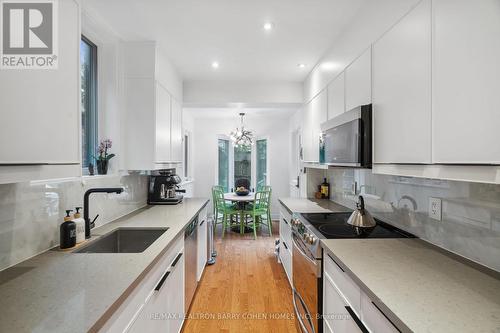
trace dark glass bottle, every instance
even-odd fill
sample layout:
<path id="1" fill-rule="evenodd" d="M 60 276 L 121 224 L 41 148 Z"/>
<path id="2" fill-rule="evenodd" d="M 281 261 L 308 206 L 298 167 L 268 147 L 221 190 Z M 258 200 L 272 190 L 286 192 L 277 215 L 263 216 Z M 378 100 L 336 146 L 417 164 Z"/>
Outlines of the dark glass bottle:
<path id="1" fill-rule="evenodd" d="M 320 185 L 321 187 L 321 197 L 324 199 L 329 199 L 330 197 L 330 184 L 328 183 L 326 178 L 324 178 L 324 182 Z"/>
<path id="2" fill-rule="evenodd" d="M 66 210 L 66 214 L 67 214 L 64 218 L 64 222 L 60 226 L 60 248 L 65 249 L 74 247 L 76 243 L 76 223 L 72 221 L 70 214 L 73 210 Z"/>

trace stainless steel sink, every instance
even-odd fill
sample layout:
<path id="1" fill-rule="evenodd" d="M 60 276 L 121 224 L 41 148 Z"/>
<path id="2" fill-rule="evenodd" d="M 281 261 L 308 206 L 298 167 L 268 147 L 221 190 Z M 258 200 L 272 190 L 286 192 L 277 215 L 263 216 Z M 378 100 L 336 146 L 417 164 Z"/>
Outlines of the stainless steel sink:
<path id="1" fill-rule="evenodd" d="M 144 251 L 169 228 L 117 228 L 111 232 L 102 236 L 98 239 L 89 243 L 73 253 L 140 253 Z"/>

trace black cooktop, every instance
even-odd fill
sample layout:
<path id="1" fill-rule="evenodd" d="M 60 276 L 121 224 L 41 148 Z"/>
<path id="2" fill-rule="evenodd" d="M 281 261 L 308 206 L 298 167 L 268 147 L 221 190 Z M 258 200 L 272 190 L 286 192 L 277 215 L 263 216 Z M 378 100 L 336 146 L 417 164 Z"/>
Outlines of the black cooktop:
<path id="1" fill-rule="evenodd" d="M 323 237 L 328 239 L 343 238 L 415 238 L 412 234 L 403 231 L 397 228 L 376 219 L 377 225 L 373 228 L 356 228 L 346 223 L 351 214 L 349 211 L 345 213 L 330 213 L 326 214 L 322 213 L 307 213 L 302 215 Z"/>

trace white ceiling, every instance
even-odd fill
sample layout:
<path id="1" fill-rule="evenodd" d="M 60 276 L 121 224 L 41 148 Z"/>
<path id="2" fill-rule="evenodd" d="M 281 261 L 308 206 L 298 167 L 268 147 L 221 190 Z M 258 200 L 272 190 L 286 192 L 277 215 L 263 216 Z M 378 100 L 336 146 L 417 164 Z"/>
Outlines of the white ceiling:
<path id="1" fill-rule="evenodd" d="M 267 120 L 269 116 L 280 118 L 279 117 L 287 118 L 293 115 L 299 109 L 295 108 L 286 108 L 282 107 L 272 108 L 252 108 L 245 107 L 241 108 L 183 108 L 183 113 L 196 118 L 231 118 L 239 121 L 240 118 L 239 113 L 244 112 L 246 119 L 266 118 Z"/>
<path id="2" fill-rule="evenodd" d="M 83 0 L 84 10 L 99 16 L 124 40 L 157 40 L 161 50 L 170 58 L 184 80 L 250 80 L 303 81 L 314 65 L 331 45 L 335 38 L 351 20 L 358 9 L 366 0 Z M 263 30 L 263 24 L 268 21 L 273 22 L 275 27 L 270 33 Z M 211 64 L 214 60 L 220 63 L 219 70 L 213 70 Z M 298 63 L 306 64 L 305 68 L 297 68 Z"/>

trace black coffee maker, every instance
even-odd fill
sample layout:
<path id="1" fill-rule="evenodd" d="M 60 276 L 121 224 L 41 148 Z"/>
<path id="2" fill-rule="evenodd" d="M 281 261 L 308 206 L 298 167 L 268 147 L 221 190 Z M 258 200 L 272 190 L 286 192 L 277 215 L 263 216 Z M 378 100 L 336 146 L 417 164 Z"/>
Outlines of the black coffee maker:
<path id="1" fill-rule="evenodd" d="M 149 179 L 148 198 L 148 205 L 174 205 L 182 202 L 183 197 L 180 193 L 185 193 L 185 190 L 179 189 L 178 183 L 181 183 L 181 178 L 176 173 L 175 167 L 170 169 L 166 169 L 155 171 L 153 171 Z"/>

